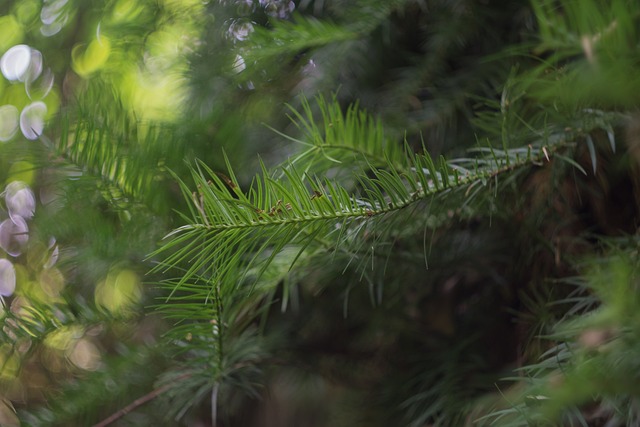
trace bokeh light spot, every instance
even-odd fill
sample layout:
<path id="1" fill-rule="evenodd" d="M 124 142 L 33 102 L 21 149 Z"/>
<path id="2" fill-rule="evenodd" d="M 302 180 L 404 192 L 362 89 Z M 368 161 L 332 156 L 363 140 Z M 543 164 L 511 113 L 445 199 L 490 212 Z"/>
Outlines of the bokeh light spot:
<path id="1" fill-rule="evenodd" d="M 16 272 L 13 265 L 9 260 L 5 259 L 0 259 L 0 296 L 6 297 L 10 296 L 14 293 L 16 286 Z"/>
<path id="2" fill-rule="evenodd" d="M 40 13 L 40 19 L 43 24 L 40 29 L 41 34 L 47 37 L 55 35 L 65 26 L 69 19 L 71 12 L 67 6 L 68 0 L 45 0 L 45 1 Z"/>
<path id="3" fill-rule="evenodd" d="M 131 313 L 140 300 L 142 295 L 141 283 L 137 274 L 131 270 L 126 269 L 120 270 L 112 270 L 103 281 L 98 284 L 95 291 L 95 303 L 113 314 L 125 315 Z"/>
<path id="4" fill-rule="evenodd" d="M 235 73 L 239 73 L 245 70 L 246 69 L 246 65 L 243 57 L 239 55 L 236 55 L 234 62 L 232 66 L 233 70 Z"/>
<path id="5" fill-rule="evenodd" d="M 34 78 L 30 78 L 26 80 L 25 85 L 25 89 L 27 94 L 31 99 L 38 98 L 43 98 L 47 96 L 51 90 L 53 86 L 54 82 L 54 77 L 53 73 L 50 68 L 47 68 L 41 76 L 40 79 Z"/>
<path id="6" fill-rule="evenodd" d="M 59 257 L 59 248 L 57 242 L 55 238 L 51 237 L 49 240 L 49 246 L 47 252 L 48 256 L 43 266 L 46 269 L 52 268 L 57 262 Z"/>
<path id="7" fill-rule="evenodd" d="M 31 62 L 32 54 L 31 48 L 26 45 L 22 44 L 11 47 L 0 59 L 0 70 L 6 79 L 12 81 L 23 80 L 29 68 Z"/>
<path id="8" fill-rule="evenodd" d="M 41 52 L 35 49 L 31 49 L 31 57 L 28 69 L 24 76 L 22 80 L 26 82 L 33 82 L 39 77 L 42 72 L 43 68 L 43 57 Z"/>
<path id="9" fill-rule="evenodd" d="M 41 0 L 21 0 L 18 2 L 16 2 L 12 11 L 18 21 L 27 27 L 31 23 L 37 18 L 41 8 Z"/>
<path id="10" fill-rule="evenodd" d="M 4 105 L 0 107 L 0 141 L 4 142 L 8 141 L 16 134 L 19 124 L 19 111 L 15 106 L 11 105 Z"/>
<path id="11" fill-rule="evenodd" d="M 61 272 L 56 268 L 51 268 L 42 270 L 39 276 L 40 285 L 45 294 L 50 297 L 55 298 L 59 296 L 63 289 L 65 284 L 64 278 Z"/>
<path id="12" fill-rule="evenodd" d="M 112 23 L 118 23 L 125 22 L 134 20 L 140 13 L 143 9 L 136 0 L 119 0 L 114 6 L 112 12 Z"/>
<path id="13" fill-rule="evenodd" d="M 0 223 L 0 247 L 8 254 L 14 257 L 21 255 L 24 247 L 28 240 L 28 227 L 24 219 L 18 216 L 14 216 L 14 218 L 7 219 Z"/>
<path id="14" fill-rule="evenodd" d="M 179 108 L 183 105 L 187 95 L 184 76 L 179 72 L 153 73 L 146 70 L 135 69 L 123 79 L 121 89 L 123 97 L 129 107 L 134 111 L 138 117 L 143 117 L 148 120 L 164 120 L 169 121 L 178 118 Z"/>
<path id="15" fill-rule="evenodd" d="M 47 107 L 45 103 L 41 101 L 36 101 L 25 107 L 20 115 L 20 128 L 23 134 L 27 139 L 34 140 L 38 138 L 43 132 L 45 121 L 45 117 L 47 114 Z"/>
<path id="16" fill-rule="evenodd" d="M 80 339 L 84 334 L 84 328 L 79 325 L 71 325 L 69 326 L 64 326 L 48 335 L 45 339 L 45 345 L 53 349 L 64 351 L 71 350 L 76 341 Z"/>
<path id="17" fill-rule="evenodd" d="M 237 20 L 232 23 L 229 28 L 229 35 L 239 41 L 243 41 L 247 39 L 254 30 L 253 24 L 251 22 L 244 20 Z"/>
<path id="18" fill-rule="evenodd" d="M 46 106 L 47 110 L 45 118 L 48 120 L 54 116 L 58 112 L 60 105 L 60 96 L 58 92 L 55 87 L 47 95 L 45 99 L 41 101 L 44 102 Z"/>
<path id="19" fill-rule="evenodd" d="M 13 220 L 15 216 L 18 216 L 27 219 L 32 218 L 34 214 L 36 205 L 35 196 L 33 192 L 26 183 L 19 181 L 13 181 L 7 185 L 4 192 L 5 194 L 5 200 L 9 215 Z"/>
<path id="20" fill-rule="evenodd" d="M 86 77 L 102 68 L 105 64 L 111 53 L 111 44 L 108 38 L 104 36 L 100 36 L 100 38 L 92 40 L 86 48 L 84 44 L 77 44 L 72 50 L 72 66 L 75 72 L 82 77 Z"/>
<path id="21" fill-rule="evenodd" d="M 26 106 L 32 102 L 27 95 L 23 85 L 11 84 L 5 89 L 2 99 L 2 104 L 9 104 L 15 106 L 18 110 L 22 110 Z"/>
<path id="22" fill-rule="evenodd" d="M 97 369 L 100 365 L 101 355 L 99 350 L 96 345 L 91 342 L 88 338 L 81 338 L 75 345 L 68 356 L 69 360 L 76 366 L 81 369 L 93 371 Z"/>
<path id="23" fill-rule="evenodd" d="M 28 186 L 31 186 L 34 182 L 36 169 L 33 164 L 27 161 L 16 161 L 9 167 L 7 182 L 20 181 L 24 183 Z"/>
<path id="24" fill-rule="evenodd" d="M 63 7 L 67 4 L 68 0 L 45 0 L 45 3 L 42 8 L 40 16 L 42 23 L 46 25 L 50 25 L 59 20 L 64 13 Z"/>

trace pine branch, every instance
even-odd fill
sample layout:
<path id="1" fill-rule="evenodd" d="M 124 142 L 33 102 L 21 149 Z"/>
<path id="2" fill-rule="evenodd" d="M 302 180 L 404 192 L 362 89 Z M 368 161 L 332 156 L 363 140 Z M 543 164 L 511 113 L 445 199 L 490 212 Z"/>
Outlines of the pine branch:
<path id="1" fill-rule="evenodd" d="M 385 136 L 381 120 L 360 109 L 358 103 L 350 104 L 344 113 L 338 102 L 336 93 L 329 102 L 321 95 L 316 96 L 315 101 L 320 118 L 315 117 L 314 109 L 308 99 L 302 95 L 301 102 L 302 113 L 289 105 L 291 122 L 303 133 L 300 137 L 295 138 L 276 131 L 280 135 L 289 140 L 299 144 L 305 148 L 302 152 L 296 155 L 281 167 L 294 166 L 305 173 L 312 169 L 316 174 L 330 168 L 343 167 L 342 163 L 353 165 L 365 159 L 376 166 L 383 167 L 390 162 L 397 168 L 402 168 L 405 158 L 401 145 Z"/>
<path id="2" fill-rule="evenodd" d="M 262 27 L 257 28 L 250 38 L 250 45 L 243 53 L 244 60 L 250 63 L 268 60 L 287 54 L 296 54 L 305 49 L 353 39 L 357 37 L 357 33 L 345 27 L 328 22 L 320 21 L 312 17 L 297 16 L 293 21 L 287 21 L 281 20 L 274 22 L 273 30 Z"/>
<path id="3" fill-rule="evenodd" d="M 52 146 L 53 150 L 66 161 L 76 166 L 82 171 L 100 179 L 108 188 L 112 188 L 122 201 L 128 199 L 139 202 L 148 202 L 154 193 L 151 189 L 157 183 L 159 175 L 162 171 L 163 156 L 157 155 L 162 151 L 158 141 L 161 130 L 151 127 L 146 130 L 146 136 L 144 141 L 136 141 L 134 135 L 126 134 L 115 135 L 111 133 L 109 124 L 99 125 L 93 120 L 85 122 L 78 120 L 72 129 L 67 118 L 63 120 L 60 137 Z"/>
<path id="4" fill-rule="evenodd" d="M 272 22 L 272 28 L 257 27 L 249 39 L 249 43 L 241 52 L 246 62 L 252 63 L 275 59 L 284 55 L 294 55 L 307 49 L 353 40 L 369 34 L 381 25 L 393 11 L 402 7 L 408 0 L 369 0 L 362 2 L 356 2 L 343 17 L 344 23 L 334 23 L 327 20 L 322 21 L 312 17 L 297 15 L 291 21 L 277 20 Z"/>
<path id="5" fill-rule="evenodd" d="M 166 272 L 172 267 L 185 264 L 185 269 L 176 280 L 165 281 L 163 285 L 170 290 L 169 303 L 161 310 L 173 318 L 215 318 L 219 325 L 234 323 L 233 315 L 222 313 L 207 301 L 211 298 L 225 300 L 224 307 L 232 307 L 239 295 L 246 296 L 277 256 L 287 247 L 296 248 L 289 270 L 305 251 L 313 251 L 319 247 L 331 250 L 350 248 L 352 255 L 370 252 L 390 239 L 397 228 L 394 224 L 397 215 L 412 206 L 439 199 L 438 209 L 447 211 L 446 199 L 456 193 L 465 194 L 467 199 L 478 194 L 473 188 L 486 186 L 502 175 L 549 161 L 551 155 L 572 143 L 559 136 L 553 143 L 549 138 L 546 145 L 509 150 L 485 149 L 486 157 L 448 162 L 442 158 L 436 162 L 427 153 L 417 154 L 409 153 L 404 171 L 398 171 L 390 163 L 383 169 L 372 166 L 357 177 L 362 190 L 357 194 L 351 194 L 342 186 L 328 179 L 322 180 L 299 174 L 292 166 L 281 170 L 285 178 L 275 179 L 263 167 L 263 173 L 255 177 L 253 186 L 245 193 L 241 189 L 230 167 L 229 177 L 214 172 L 201 163 L 192 172 L 198 190 L 194 193 L 181 181 L 181 187 L 190 204 L 188 223 L 169 234 L 164 245 L 151 256 L 167 256 L 155 270 Z M 192 326 L 178 326 L 174 336 L 184 336 Z M 251 270 L 253 285 L 245 289 L 242 284 Z M 224 335 L 219 334 L 216 348 L 221 349 Z M 373 237 L 373 242 L 367 242 L 366 235 Z M 201 332 L 207 336 L 207 325 Z"/>
<path id="6" fill-rule="evenodd" d="M 256 175 L 248 189 L 242 189 L 228 160 L 226 173 L 215 172 L 200 161 L 192 169 L 193 188 L 176 177 L 190 210 L 184 217 L 186 224 L 167 234 L 162 247 L 150 256 L 165 259 L 154 270 L 165 273 L 179 267 L 179 276 L 161 284 L 170 294 L 161 311 L 167 316 L 182 321 L 167 335 L 180 344 L 189 366 L 204 370 L 204 377 L 185 388 L 199 393 L 184 403 L 185 408 L 206 397 L 202 390 L 211 390 L 221 379 L 223 387 L 232 377 L 241 385 L 247 382 L 247 375 L 240 373 L 233 377 L 238 359 L 256 371 L 259 351 L 255 349 L 257 336 L 250 335 L 261 313 L 268 309 L 267 289 L 258 287 L 263 275 L 280 255 L 285 253 L 290 272 L 298 260 L 311 253 L 315 255 L 340 250 L 358 261 L 356 267 L 364 278 L 367 256 L 373 261 L 375 251 L 392 245 L 401 233 L 407 233 L 414 228 L 406 225 L 412 211 L 427 205 L 429 215 L 465 207 L 478 212 L 481 204 L 492 198 L 491 191 L 500 191 L 503 178 L 548 162 L 558 153 L 563 161 L 563 151 L 574 146 L 592 128 L 586 127 L 576 131 L 544 132 L 528 146 L 516 148 L 486 146 L 473 149 L 474 157 L 447 160 L 443 157 L 432 158 L 427 151 L 386 154 L 385 148 L 360 142 L 362 135 L 375 137 L 378 145 L 387 142 L 367 116 L 344 115 L 324 104 L 324 126 L 314 125 L 309 110 L 295 117 L 307 136 L 303 142 L 318 150 L 327 148 L 341 150 L 362 147 L 362 168 L 353 174 L 351 181 L 358 183 L 355 191 L 334 179 L 320 178 L 311 174 L 313 162 L 305 159 L 283 165 L 270 172 L 262 163 L 262 172 Z M 332 138 L 341 140 L 342 145 L 325 143 Z M 385 161 L 381 165 L 376 153 L 383 153 Z M 335 132 L 326 124 L 339 123 Z M 299 172 L 297 165 L 305 165 L 305 172 Z M 247 386 L 247 393 L 255 392 L 255 387 Z"/>

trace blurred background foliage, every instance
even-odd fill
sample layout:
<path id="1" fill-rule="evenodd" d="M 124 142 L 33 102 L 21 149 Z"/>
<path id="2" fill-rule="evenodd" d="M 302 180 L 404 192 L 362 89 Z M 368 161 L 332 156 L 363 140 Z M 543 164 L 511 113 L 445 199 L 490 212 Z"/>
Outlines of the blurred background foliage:
<path id="1" fill-rule="evenodd" d="M 545 425 L 606 426 L 639 424 L 638 212 L 640 197 L 639 80 L 640 6 L 631 0 L 481 0 L 11 0 L 0 3 L 0 248 L 0 425 L 377 426 Z"/>

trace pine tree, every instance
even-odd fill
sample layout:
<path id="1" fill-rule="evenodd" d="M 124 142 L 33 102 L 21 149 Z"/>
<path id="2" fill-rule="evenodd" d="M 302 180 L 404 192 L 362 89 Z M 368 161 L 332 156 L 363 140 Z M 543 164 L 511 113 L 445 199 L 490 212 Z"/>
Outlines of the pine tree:
<path id="1" fill-rule="evenodd" d="M 3 305 L 0 350 L 0 417 L 6 425 L 144 425 L 285 426 L 633 425 L 637 424 L 637 335 L 638 177 L 636 88 L 639 5 L 623 0 L 502 2 L 460 0 L 278 1 L 120 1 L 114 2 L 13 2 L 0 7 L 0 67 L 5 79 L 0 87 L 0 156 L 6 213 L 0 226 L 0 293 Z"/>

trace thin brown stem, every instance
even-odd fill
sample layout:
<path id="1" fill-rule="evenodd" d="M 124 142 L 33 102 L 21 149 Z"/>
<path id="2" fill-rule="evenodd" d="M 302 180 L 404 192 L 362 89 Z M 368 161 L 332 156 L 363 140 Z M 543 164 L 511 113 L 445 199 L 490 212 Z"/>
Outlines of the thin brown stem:
<path id="1" fill-rule="evenodd" d="M 139 407 L 152 400 L 172 387 L 175 383 L 167 384 L 154 390 L 147 394 L 139 398 L 102 421 L 94 425 L 93 427 L 106 427 Z M 178 381 L 191 376 L 190 374 L 185 374 L 178 377 L 175 381 Z"/>

